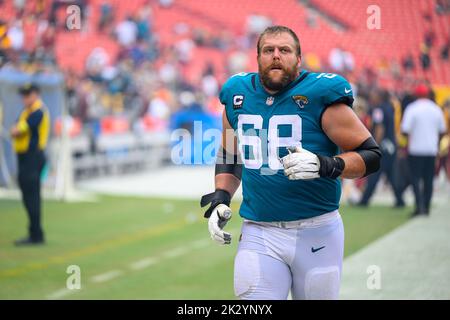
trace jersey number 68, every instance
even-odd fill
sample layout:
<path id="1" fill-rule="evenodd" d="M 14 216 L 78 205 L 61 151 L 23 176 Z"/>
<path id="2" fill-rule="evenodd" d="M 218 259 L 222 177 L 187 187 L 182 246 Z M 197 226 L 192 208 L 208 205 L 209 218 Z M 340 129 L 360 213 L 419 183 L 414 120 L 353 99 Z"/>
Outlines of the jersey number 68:
<path id="1" fill-rule="evenodd" d="M 242 114 L 238 116 L 237 134 L 238 134 L 239 151 L 244 164 L 247 169 L 260 169 L 263 164 L 263 150 L 267 150 L 268 165 L 270 169 L 275 170 L 284 169 L 278 158 L 278 148 L 282 147 L 297 146 L 301 146 L 302 132 L 302 118 L 298 115 L 274 115 L 270 118 L 267 133 L 263 131 L 263 117 L 259 115 Z M 287 125 L 291 126 L 291 136 L 283 137 L 279 136 L 279 125 Z M 244 146 L 251 146 L 254 156 L 246 160 Z M 248 133 L 254 131 L 259 130 L 259 135 Z M 252 127 L 244 132 L 244 125 Z"/>

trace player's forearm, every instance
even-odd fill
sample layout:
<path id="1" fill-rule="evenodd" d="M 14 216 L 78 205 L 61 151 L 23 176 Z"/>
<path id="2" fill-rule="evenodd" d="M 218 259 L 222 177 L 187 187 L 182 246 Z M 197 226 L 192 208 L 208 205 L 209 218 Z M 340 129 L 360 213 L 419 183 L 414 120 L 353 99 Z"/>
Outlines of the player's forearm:
<path id="1" fill-rule="evenodd" d="M 379 170 L 381 163 L 382 154 L 380 148 L 372 137 L 369 137 L 357 148 L 352 151 L 347 152 L 342 154 L 336 157 L 343 159 L 345 164 L 345 165 L 341 175 L 344 178 L 357 178 L 366 176 L 375 172 Z"/>
<path id="2" fill-rule="evenodd" d="M 227 191 L 230 194 L 231 198 L 239 187 L 241 180 L 232 174 L 224 173 L 220 173 L 222 174 L 217 174 L 215 177 L 215 188 Z"/>
<path id="3" fill-rule="evenodd" d="M 343 171 L 341 175 L 342 178 L 353 179 L 362 177 L 365 175 L 366 169 L 365 163 L 359 154 L 355 152 L 348 152 L 336 156 L 344 160 L 345 164 L 344 170 Z"/>

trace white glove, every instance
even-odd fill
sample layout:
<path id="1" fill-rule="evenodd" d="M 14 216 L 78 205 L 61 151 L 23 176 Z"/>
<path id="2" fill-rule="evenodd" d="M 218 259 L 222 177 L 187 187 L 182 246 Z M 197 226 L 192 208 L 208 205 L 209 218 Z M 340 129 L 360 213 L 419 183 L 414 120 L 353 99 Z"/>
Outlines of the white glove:
<path id="1" fill-rule="evenodd" d="M 284 172 L 289 180 L 300 180 L 298 179 L 307 180 L 321 177 L 319 175 L 320 163 L 319 158 L 313 153 L 309 151 L 298 146 L 294 147 L 288 147 L 289 154 L 281 159 L 282 163 L 284 167 Z"/>
<path id="2" fill-rule="evenodd" d="M 231 244 L 231 234 L 223 231 L 223 229 L 227 223 L 231 219 L 232 213 L 230 208 L 224 204 L 219 204 L 212 212 L 209 218 L 208 223 L 208 228 L 211 235 L 211 238 L 221 244 Z"/>

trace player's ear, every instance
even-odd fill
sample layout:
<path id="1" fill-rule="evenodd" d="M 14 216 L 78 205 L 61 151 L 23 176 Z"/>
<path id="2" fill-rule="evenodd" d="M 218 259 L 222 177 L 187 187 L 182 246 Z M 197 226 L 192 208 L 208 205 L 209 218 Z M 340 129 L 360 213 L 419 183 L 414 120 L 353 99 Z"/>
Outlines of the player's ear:
<path id="1" fill-rule="evenodd" d="M 301 55 L 298 55 L 297 58 L 297 65 L 299 69 L 301 66 L 302 59 Z"/>

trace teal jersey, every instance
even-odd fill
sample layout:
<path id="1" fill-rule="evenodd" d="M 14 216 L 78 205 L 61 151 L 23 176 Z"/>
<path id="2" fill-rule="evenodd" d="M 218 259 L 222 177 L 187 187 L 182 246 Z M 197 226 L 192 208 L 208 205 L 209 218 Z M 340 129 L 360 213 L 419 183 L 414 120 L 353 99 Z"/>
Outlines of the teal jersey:
<path id="1" fill-rule="evenodd" d="M 296 80 L 277 94 L 271 95 L 263 87 L 257 73 L 243 73 L 233 76 L 224 84 L 219 97 L 226 110 L 226 116 L 238 139 L 240 156 L 243 163 L 242 183 L 243 193 L 243 201 L 240 208 L 240 215 L 244 218 L 256 221 L 290 221 L 314 217 L 338 209 L 341 191 L 340 180 L 325 178 L 291 181 L 285 176 L 280 159 L 288 154 L 287 146 L 300 146 L 316 154 L 330 156 L 338 155 L 339 149 L 325 134 L 321 125 L 321 116 L 328 106 L 339 102 L 352 106 L 353 100 L 351 85 L 340 75 L 325 73 L 310 73 L 303 70 Z"/>

